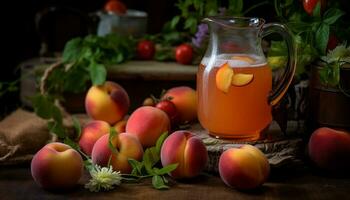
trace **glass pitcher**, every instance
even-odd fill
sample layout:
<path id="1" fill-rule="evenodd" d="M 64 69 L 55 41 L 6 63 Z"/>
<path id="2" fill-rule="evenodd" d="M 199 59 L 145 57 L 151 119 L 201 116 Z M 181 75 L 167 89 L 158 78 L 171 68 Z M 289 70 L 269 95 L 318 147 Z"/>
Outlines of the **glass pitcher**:
<path id="1" fill-rule="evenodd" d="M 210 35 L 209 43 L 205 54 L 198 69 L 197 76 L 198 108 L 198 117 L 202 126 L 209 131 L 209 134 L 218 138 L 222 138 L 238 140 L 253 141 L 261 138 L 261 132 L 269 125 L 272 120 L 271 107 L 277 104 L 287 90 L 294 76 L 296 63 L 295 54 L 295 49 L 290 32 L 281 24 L 274 23 L 264 24 L 265 20 L 258 18 L 230 17 L 215 16 L 206 18 L 203 21 L 208 24 Z M 289 56 L 287 65 L 285 72 L 280 81 L 273 90 L 272 88 L 272 72 L 268 65 L 261 46 L 262 37 L 274 32 L 281 34 L 287 44 Z"/>

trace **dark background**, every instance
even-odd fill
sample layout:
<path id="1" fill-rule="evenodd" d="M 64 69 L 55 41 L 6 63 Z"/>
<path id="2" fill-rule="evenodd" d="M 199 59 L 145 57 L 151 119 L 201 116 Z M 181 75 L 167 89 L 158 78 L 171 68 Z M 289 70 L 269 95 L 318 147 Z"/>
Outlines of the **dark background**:
<path id="1" fill-rule="evenodd" d="M 12 0 L 10 1 L 1 1 L 0 13 L 1 27 L 1 61 L 0 82 L 12 81 L 19 78 L 19 72 L 18 65 L 22 62 L 30 58 L 37 57 L 39 53 L 41 41 L 46 40 L 49 45 L 49 51 L 59 51 L 63 48 L 65 41 L 75 36 L 83 35 L 87 33 L 87 27 L 80 24 L 84 24 L 84 20 L 69 12 L 61 12 L 61 15 L 57 17 L 53 21 L 51 17 L 46 21 L 44 20 L 40 26 L 40 30 L 37 29 L 35 21 L 37 14 L 44 11 L 53 6 L 73 9 L 80 12 L 84 15 L 94 12 L 102 8 L 106 0 Z M 134 9 L 148 12 L 148 33 L 156 33 L 160 31 L 165 22 L 169 21 L 174 15 L 179 14 L 179 10 L 175 6 L 177 0 L 124 0 L 124 2 L 129 9 Z M 17 92 L 0 97 L 0 118 L 14 108 L 20 105 L 18 98 L 18 92 Z M 268 22 L 273 20 L 273 16 L 274 12 L 271 7 L 256 9 L 251 15 L 265 18 Z M 349 1 L 345 0 L 341 0 L 342 8 L 348 13 L 350 9 Z M 261 1 L 255 0 L 248 0 L 243 3 L 247 6 Z M 83 23 L 79 23 L 81 19 Z"/>

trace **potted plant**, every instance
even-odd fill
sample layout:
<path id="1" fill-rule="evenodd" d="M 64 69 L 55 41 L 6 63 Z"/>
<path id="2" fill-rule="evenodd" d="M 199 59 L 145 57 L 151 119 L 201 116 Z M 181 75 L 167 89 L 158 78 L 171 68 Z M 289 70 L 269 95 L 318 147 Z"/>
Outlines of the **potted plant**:
<path id="1" fill-rule="evenodd" d="M 340 44 L 333 50 L 328 52 L 326 56 L 321 57 L 321 61 L 317 62 L 311 66 L 310 87 L 310 116 L 312 128 L 316 128 L 318 126 L 324 126 L 348 129 L 350 128 L 350 119 L 349 115 L 350 111 L 350 47 L 345 44 Z"/>

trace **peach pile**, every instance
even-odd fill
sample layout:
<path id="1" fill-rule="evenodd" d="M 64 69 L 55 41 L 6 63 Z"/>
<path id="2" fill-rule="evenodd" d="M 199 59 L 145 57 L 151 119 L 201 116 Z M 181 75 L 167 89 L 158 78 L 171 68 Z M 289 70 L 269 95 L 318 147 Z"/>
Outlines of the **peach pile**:
<path id="1" fill-rule="evenodd" d="M 161 134 L 170 130 L 170 120 L 165 112 L 157 108 L 149 106 L 142 106 L 135 110 L 130 116 L 127 122 L 126 127 L 126 132 L 129 134 L 135 135 L 139 140 L 144 148 L 150 147 L 155 145 L 157 140 Z"/>
<path id="2" fill-rule="evenodd" d="M 90 122 L 83 127 L 81 135 L 79 141 L 79 145 L 82 151 L 86 154 L 90 156 L 94 145 L 97 140 L 104 135 L 109 133 L 110 129 L 110 125 L 106 122 L 98 120 L 96 120 Z"/>
<path id="3" fill-rule="evenodd" d="M 239 148 L 232 148 L 224 151 L 220 157 L 219 162 L 219 170 L 220 176 L 226 185 L 239 189 L 243 190 L 256 188 L 264 183 L 267 179 L 269 174 L 270 168 L 269 164 L 267 159 L 261 151 L 255 147 L 251 145 L 244 145 Z"/>
<path id="4" fill-rule="evenodd" d="M 244 86 L 248 84 L 253 80 L 254 76 L 253 74 L 247 74 L 239 73 L 235 74 L 233 68 L 229 66 L 229 64 L 227 62 L 225 63 L 219 67 L 219 69 L 216 74 L 216 84 L 217 88 L 225 93 L 227 93 L 228 92 L 231 85 L 238 86 Z"/>
<path id="5" fill-rule="evenodd" d="M 128 162 L 128 158 L 132 158 L 136 160 L 141 160 L 143 153 L 143 149 L 140 143 L 136 137 L 130 134 L 125 133 L 121 133 L 111 139 L 112 145 L 116 148 L 118 152 L 112 152 L 108 145 L 109 141 L 109 134 L 101 137 L 95 144 L 93 148 L 91 158 L 92 156 L 92 162 L 101 166 L 107 166 L 109 162 L 115 171 L 119 171 L 122 173 L 130 173 L 132 169 Z"/>
<path id="6" fill-rule="evenodd" d="M 46 189 L 66 189 L 74 187 L 77 184 L 83 173 L 83 162 L 82 158 L 78 152 L 69 146 L 65 144 L 56 142 L 57 143 L 50 143 L 46 145 L 40 150 L 35 154 L 31 162 L 31 172 L 32 176 L 37 184 Z"/>
<path id="7" fill-rule="evenodd" d="M 174 103 L 176 107 L 179 114 L 179 121 L 182 122 L 189 122 L 193 121 L 197 119 L 197 95 L 195 90 L 189 87 L 185 86 L 181 86 L 179 87 L 175 87 L 170 89 L 164 94 L 162 98 L 163 100 L 168 99 Z"/>
<path id="8" fill-rule="evenodd" d="M 208 159 L 208 155 L 207 150 L 201 139 L 195 136 L 191 132 L 185 131 L 177 131 L 173 133 L 165 140 L 161 149 L 161 162 L 164 167 L 170 164 L 178 163 L 178 167 L 173 171 L 169 174 L 174 178 L 190 178 L 196 176 L 204 169 Z"/>
<path id="9" fill-rule="evenodd" d="M 85 108 L 87 113 L 92 119 L 105 121 L 110 124 L 114 124 L 122 119 L 129 109 L 130 103 L 129 97 L 126 91 L 118 84 L 113 82 L 107 81 L 104 85 L 98 86 L 92 86 L 88 91 L 85 100 Z"/>
<path id="10" fill-rule="evenodd" d="M 333 129 L 324 127 L 323 127 L 314 131 L 311 136 L 308 145 L 308 152 L 311 159 L 316 165 L 322 169 L 340 173 L 347 172 L 350 168 L 350 133 L 343 131 Z"/>

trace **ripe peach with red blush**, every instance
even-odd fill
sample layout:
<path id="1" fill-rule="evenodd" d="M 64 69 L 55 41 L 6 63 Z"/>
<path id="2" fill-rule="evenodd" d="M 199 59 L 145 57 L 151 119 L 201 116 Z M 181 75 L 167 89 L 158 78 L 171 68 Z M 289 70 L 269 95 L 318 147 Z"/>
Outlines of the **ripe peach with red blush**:
<path id="1" fill-rule="evenodd" d="M 157 108 L 149 106 L 142 106 L 135 110 L 130 116 L 126 125 L 126 132 L 129 134 L 135 135 L 139 140 L 144 148 L 150 147 L 155 145 L 157 140 L 161 134 L 170 130 L 170 120 L 165 112 Z"/>
<path id="2" fill-rule="evenodd" d="M 111 139 L 112 146 L 119 152 L 113 152 L 109 147 L 109 134 L 102 136 L 95 144 L 92 151 L 92 162 L 101 166 L 107 166 L 109 162 L 115 171 L 119 171 L 122 173 L 131 173 L 132 168 L 128 162 L 128 159 L 131 158 L 137 160 L 141 160 L 143 155 L 143 150 L 142 146 L 139 141 L 136 137 L 130 134 L 125 133 L 121 133 Z"/>
<path id="3" fill-rule="evenodd" d="M 314 131 L 311 136 L 308 145 L 308 153 L 311 159 L 316 165 L 322 169 L 335 172 L 342 173 L 347 173 L 350 168 L 350 133 L 345 131 L 325 127 L 321 127 Z"/>
<path id="4" fill-rule="evenodd" d="M 110 129 L 110 125 L 107 122 L 99 120 L 95 120 L 90 122 L 83 127 L 81 135 L 79 141 L 79 145 L 82 151 L 86 154 L 90 156 L 94 145 L 97 140 L 104 135 L 109 133 Z"/>
<path id="5" fill-rule="evenodd" d="M 195 90 L 189 87 L 185 86 L 178 86 L 180 87 L 175 87 L 170 89 L 164 94 L 162 98 L 163 100 L 167 99 L 174 103 L 176 107 L 179 114 L 179 118 L 180 122 L 188 122 L 193 121 L 197 119 L 197 94 Z"/>
<path id="6" fill-rule="evenodd" d="M 252 189 L 256 188 L 264 183 L 267 179 L 269 174 L 270 168 L 269 164 L 267 159 L 261 151 L 255 147 L 251 145 L 244 145 L 239 148 L 231 148 L 223 152 L 219 160 L 219 170 L 220 176 L 224 183 L 228 186 L 243 190 Z"/>
<path id="7" fill-rule="evenodd" d="M 188 131 L 184 131 L 180 130 L 173 133 L 165 140 L 162 146 L 161 151 L 161 162 L 163 166 L 178 163 L 178 167 L 173 171 L 169 174 L 174 178 L 189 178 L 194 177 L 200 174 L 204 169 L 207 163 L 208 159 L 208 155 L 207 150 L 200 138 L 196 136 L 192 133 Z"/>
<path id="8" fill-rule="evenodd" d="M 33 178 L 37 184 L 46 189 L 68 189 L 76 186 L 81 177 L 83 173 L 83 161 L 81 156 L 78 152 L 67 145 L 59 142 L 54 142 L 46 145 L 35 154 L 31 162 L 31 173 Z"/>
<path id="9" fill-rule="evenodd" d="M 94 120 L 100 120 L 108 122 L 110 124 L 114 124 L 122 119 L 129 109 L 130 103 L 129 97 L 126 91 L 118 84 L 110 81 L 106 81 L 103 85 L 97 86 L 92 86 L 88 91 L 85 98 L 85 106 L 87 114 Z"/>

